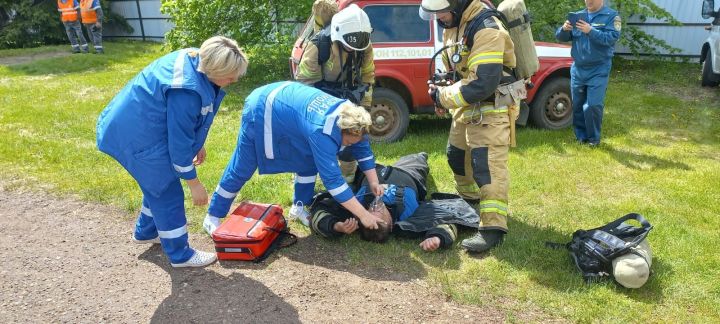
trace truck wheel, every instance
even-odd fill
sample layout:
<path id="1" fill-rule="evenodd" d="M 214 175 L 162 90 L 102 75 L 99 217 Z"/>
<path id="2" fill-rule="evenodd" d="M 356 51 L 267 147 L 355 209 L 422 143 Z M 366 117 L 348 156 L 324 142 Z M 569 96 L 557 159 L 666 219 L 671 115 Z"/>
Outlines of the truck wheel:
<path id="1" fill-rule="evenodd" d="M 720 75 L 714 74 L 713 71 L 711 52 L 712 51 L 708 50 L 704 59 L 702 69 L 702 76 L 701 85 L 708 87 L 714 87 L 720 85 Z"/>
<path id="2" fill-rule="evenodd" d="M 409 114 L 407 105 L 401 96 L 394 91 L 387 88 L 376 87 L 373 91 L 373 95 L 372 106 L 370 110 L 371 119 L 373 124 L 370 129 L 370 139 L 377 142 L 392 142 L 400 140 L 405 135 L 409 122 Z"/>
<path id="3" fill-rule="evenodd" d="M 570 88 L 570 80 L 565 77 L 557 77 L 545 82 L 539 90 L 531 104 L 530 118 L 536 127 L 555 130 L 564 128 L 570 125 L 572 121 L 572 104 Z"/>

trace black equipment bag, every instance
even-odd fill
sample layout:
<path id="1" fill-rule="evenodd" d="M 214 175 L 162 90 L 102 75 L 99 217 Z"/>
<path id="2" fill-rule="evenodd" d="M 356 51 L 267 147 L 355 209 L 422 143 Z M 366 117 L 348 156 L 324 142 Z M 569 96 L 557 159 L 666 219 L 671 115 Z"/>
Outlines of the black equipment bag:
<path id="1" fill-rule="evenodd" d="M 633 249 L 645 239 L 653 227 L 642 215 L 635 213 L 630 213 L 603 226 L 588 230 L 579 230 L 574 232 L 571 241 L 565 244 L 546 242 L 547 246 L 553 248 L 566 248 L 569 252 L 577 269 L 582 273 L 584 279 L 589 282 L 601 278 L 610 276 L 612 272 L 612 260 L 628 253 L 634 253 Z M 629 220 L 635 220 L 641 224 L 640 228 L 624 223 Z"/>

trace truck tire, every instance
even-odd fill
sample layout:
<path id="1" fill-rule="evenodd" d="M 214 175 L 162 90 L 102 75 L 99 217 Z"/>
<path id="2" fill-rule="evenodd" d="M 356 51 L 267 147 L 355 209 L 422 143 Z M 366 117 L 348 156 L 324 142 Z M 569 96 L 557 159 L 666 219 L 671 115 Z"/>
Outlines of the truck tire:
<path id="1" fill-rule="evenodd" d="M 375 87 L 373 91 L 373 95 L 372 106 L 370 110 L 371 119 L 373 123 L 370 129 L 370 137 L 372 141 L 379 142 L 394 142 L 403 138 L 407 130 L 409 122 L 409 113 L 407 105 L 403 98 L 393 90 L 387 88 Z"/>
<path id="2" fill-rule="evenodd" d="M 705 58 L 702 65 L 702 74 L 701 85 L 708 87 L 714 87 L 720 85 L 720 75 L 713 73 L 712 59 L 711 55 L 711 51 L 709 49 L 706 53 Z"/>
<path id="3" fill-rule="evenodd" d="M 565 77 L 557 77 L 545 81 L 534 98 L 531 104 L 530 119 L 534 125 L 540 128 L 555 130 L 568 127 L 572 122 L 572 102 L 570 88 L 570 80 Z"/>

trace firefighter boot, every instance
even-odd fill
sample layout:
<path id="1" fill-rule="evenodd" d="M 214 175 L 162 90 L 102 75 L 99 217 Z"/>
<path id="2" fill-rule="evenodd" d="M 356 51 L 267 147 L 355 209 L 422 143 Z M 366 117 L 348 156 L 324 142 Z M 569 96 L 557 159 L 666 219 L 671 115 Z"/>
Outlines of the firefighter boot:
<path id="1" fill-rule="evenodd" d="M 489 250 L 501 243 L 503 239 L 505 233 L 501 231 L 497 230 L 483 230 L 485 231 L 480 231 L 470 238 L 466 239 L 461 242 L 461 246 L 469 252 L 481 253 Z"/>

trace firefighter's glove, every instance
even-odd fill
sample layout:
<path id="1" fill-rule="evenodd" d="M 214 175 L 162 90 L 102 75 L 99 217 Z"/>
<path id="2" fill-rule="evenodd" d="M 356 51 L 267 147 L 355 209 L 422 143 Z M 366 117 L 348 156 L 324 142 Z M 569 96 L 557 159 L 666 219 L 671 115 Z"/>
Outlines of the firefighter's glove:
<path id="1" fill-rule="evenodd" d="M 433 84 L 429 84 L 428 87 L 428 93 L 433 101 L 437 107 L 441 107 L 442 108 L 439 97 L 440 88 Z"/>
<path id="2" fill-rule="evenodd" d="M 441 88 L 440 88 L 433 84 L 429 84 L 428 87 L 428 93 L 432 99 L 435 105 L 435 111 L 438 116 L 443 116 L 447 111 L 447 109 L 443 107 L 440 101 L 439 95 L 440 95 Z"/>

